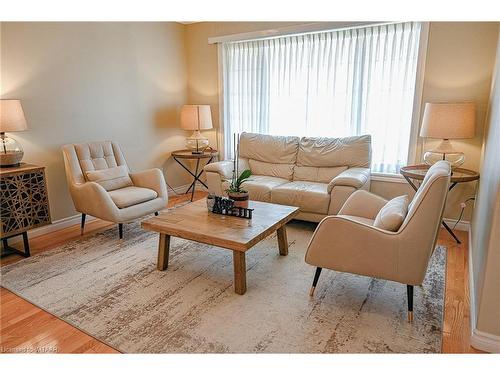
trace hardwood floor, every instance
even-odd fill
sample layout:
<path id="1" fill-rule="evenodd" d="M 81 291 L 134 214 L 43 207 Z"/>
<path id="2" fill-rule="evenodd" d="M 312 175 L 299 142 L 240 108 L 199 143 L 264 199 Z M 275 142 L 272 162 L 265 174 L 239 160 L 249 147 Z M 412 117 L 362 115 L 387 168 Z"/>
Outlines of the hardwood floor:
<path id="1" fill-rule="evenodd" d="M 1 287 L 0 292 L 0 352 L 46 352 L 69 353 L 119 353 L 112 348 L 72 326 L 35 306 Z M 470 346 L 470 327 L 468 281 L 468 236 L 466 232 L 457 232 L 463 244 L 457 245 L 443 228 L 439 235 L 438 243 L 448 247 L 443 338 L 442 353 L 476 353 L 480 352 Z M 80 232 L 79 224 L 53 233 L 33 238 L 30 242 L 32 255 L 45 251 L 79 236 Z M 90 235 L 97 230 L 107 227 L 113 224 L 99 220 L 94 220 L 86 224 L 85 235 Z M 169 197 L 169 207 L 189 200 L 190 196 L 186 195 Z M 9 264 L 22 259 L 19 255 L 12 255 L 2 260 L 2 264 Z M 202 192 L 196 192 L 195 199 L 204 198 L 206 194 Z"/>

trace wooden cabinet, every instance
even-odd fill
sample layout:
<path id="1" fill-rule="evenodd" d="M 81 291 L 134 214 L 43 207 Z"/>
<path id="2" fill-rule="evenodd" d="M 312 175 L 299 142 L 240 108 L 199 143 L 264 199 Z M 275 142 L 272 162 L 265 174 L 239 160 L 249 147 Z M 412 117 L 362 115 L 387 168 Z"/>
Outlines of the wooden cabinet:
<path id="1" fill-rule="evenodd" d="M 0 216 L 1 220 L 0 231 L 0 235 L 3 245 L 2 257 L 13 253 L 17 253 L 25 256 L 29 256 L 29 245 L 27 231 L 51 223 L 45 172 L 45 168 L 35 165 L 22 163 L 21 165 L 16 167 L 0 168 Z M 15 249 L 8 245 L 8 239 L 22 234 L 24 242 L 24 253 Z"/>

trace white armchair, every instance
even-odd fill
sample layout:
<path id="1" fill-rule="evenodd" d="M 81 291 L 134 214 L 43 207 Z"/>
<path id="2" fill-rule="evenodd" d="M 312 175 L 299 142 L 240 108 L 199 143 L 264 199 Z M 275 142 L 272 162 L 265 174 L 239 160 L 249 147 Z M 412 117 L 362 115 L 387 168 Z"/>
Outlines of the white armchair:
<path id="1" fill-rule="evenodd" d="M 350 196 L 337 215 L 325 217 L 319 224 L 309 244 L 305 258 L 306 263 L 317 266 L 310 294 L 312 296 L 320 275 L 322 268 L 385 279 L 407 284 L 408 316 L 410 322 L 413 317 L 413 285 L 421 285 L 425 276 L 429 260 L 434 250 L 442 217 L 450 180 L 451 170 L 448 162 L 440 161 L 430 168 L 408 208 L 408 212 L 398 230 L 394 232 L 378 228 L 374 224 L 376 216 L 387 201 L 366 191 L 358 190 Z"/>
<path id="2" fill-rule="evenodd" d="M 69 144 L 62 147 L 68 185 L 76 210 L 82 214 L 81 221 L 81 231 L 83 235 L 86 214 L 108 221 L 118 223 L 119 237 L 123 239 L 123 224 L 152 213 L 156 213 L 167 206 L 168 198 L 166 184 L 162 172 L 158 169 L 151 169 L 131 174 L 118 144 L 110 141 L 89 143 L 77 144 Z"/>

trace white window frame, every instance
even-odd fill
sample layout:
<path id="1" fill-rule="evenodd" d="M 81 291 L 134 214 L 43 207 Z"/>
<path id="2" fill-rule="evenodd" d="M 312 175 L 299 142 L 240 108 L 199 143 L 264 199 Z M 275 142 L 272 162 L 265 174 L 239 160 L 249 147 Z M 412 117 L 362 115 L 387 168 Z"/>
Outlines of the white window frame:
<path id="1" fill-rule="evenodd" d="M 221 155 L 224 155 L 224 103 L 222 53 L 221 42 L 264 39 L 311 32 L 323 32 L 348 28 L 365 27 L 370 25 L 385 24 L 390 22 L 383 22 L 372 23 L 364 22 L 350 23 L 328 22 L 319 22 L 314 23 L 275 29 L 213 37 L 208 39 L 208 44 L 217 44 L 218 54 L 218 74 L 219 128 L 217 137 L 218 147 Z M 417 162 L 422 146 L 422 141 L 418 135 L 420 128 L 422 105 L 425 67 L 428 47 L 429 31 L 429 22 L 422 22 L 419 45 L 415 89 L 410 134 L 408 153 L 408 164 L 413 164 Z M 405 179 L 399 174 L 391 173 L 371 172 L 372 180 L 376 181 L 406 183 Z"/>

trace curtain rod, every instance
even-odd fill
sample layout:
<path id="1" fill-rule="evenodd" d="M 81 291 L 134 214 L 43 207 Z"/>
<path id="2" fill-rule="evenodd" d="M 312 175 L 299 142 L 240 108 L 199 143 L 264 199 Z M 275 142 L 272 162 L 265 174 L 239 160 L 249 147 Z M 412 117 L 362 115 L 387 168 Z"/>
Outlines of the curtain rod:
<path id="1" fill-rule="evenodd" d="M 319 33 L 331 31 L 336 31 L 346 29 L 351 29 L 392 24 L 400 22 L 315 22 L 313 23 L 309 23 L 284 27 L 280 28 L 225 35 L 212 37 L 208 37 L 208 44 L 213 44 L 227 42 L 238 42 L 254 40 L 269 39 L 306 33 Z"/>

